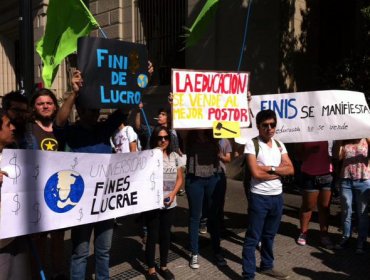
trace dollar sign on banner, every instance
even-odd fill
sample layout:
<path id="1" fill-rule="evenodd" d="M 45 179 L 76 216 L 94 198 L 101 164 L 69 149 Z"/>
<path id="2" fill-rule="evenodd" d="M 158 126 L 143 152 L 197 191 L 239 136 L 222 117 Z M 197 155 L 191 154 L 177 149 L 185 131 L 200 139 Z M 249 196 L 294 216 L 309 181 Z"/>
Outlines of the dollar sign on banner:
<path id="1" fill-rule="evenodd" d="M 160 167 L 160 160 L 158 158 L 157 163 L 157 167 Z"/>
<path id="2" fill-rule="evenodd" d="M 151 151 L 151 157 L 155 156 L 154 155 L 154 153 L 152 149 Z"/>
<path id="3" fill-rule="evenodd" d="M 74 159 L 74 164 L 72 165 L 71 166 L 73 170 L 74 170 L 78 163 L 78 160 L 76 156 Z"/>
<path id="4" fill-rule="evenodd" d="M 152 192 L 155 188 L 155 184 L 156 186 L 154 178 L 155 176 L 154 172 L 153 172 L 150 177 L 152 187 L 151 188 Z"/>
<path id="5" fill-rule="evenodd" d="M 18 215 L 18 213 L 21 207 L 21 205 L 19 201 L 19 197 L 18 194 L 14 195 L 13 200 L 16 204 L 16 209 L 11 211 L 15 213 L 15 215 Z"/>
<path id="6" fill-rule="evenodd" d="M 79 210 L 79 212 L 80 216 L 77 220 L 81 222 L 81 221 L 83 217 L 83 211 L 81 207 Z"/>
<path id="7" fill-rule="evenodd" d="M 38 164 L 35 168 L 33 177 L 34 177 L 35 180 L 37 180 L 39 173 L 39 166 Z"/>
<path id="8" fill-rule="evenodd" d="M 35 203 L 33 206 L 33 208 L 36 213 L 35 218 L 37 218 L 33 221 L 32 222 L 32 223 L 37 224 L 38 224 L 39 220 L 40 222 L 41 216 L 41 212 L 39 210 L 39 203 Z"/>
<path id="9" fill-rule="evenodd" d="M 13 179 L 13 184 L 17 184 L 17 180 L 19 176 L 20 178 L 21 172 L 19 165 L 18 167 L 17 160 L 17 156 L 15 152 L 13 156 L 9 161 L 9 164 L 14 166 L 14 176 L 13 174 L 8 177 L 11 179 Z"/>

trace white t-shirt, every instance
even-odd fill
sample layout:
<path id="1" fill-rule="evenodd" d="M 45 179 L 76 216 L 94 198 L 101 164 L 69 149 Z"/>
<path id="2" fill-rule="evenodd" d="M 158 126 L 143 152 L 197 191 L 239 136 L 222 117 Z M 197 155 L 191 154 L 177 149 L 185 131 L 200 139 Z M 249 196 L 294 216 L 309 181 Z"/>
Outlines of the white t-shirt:
<path id="1" fill-rule="evenodd" d="M 137 135 L 131 126 L 126 126 L 120 130 L 117 131 L 112 137 L 112 147 L 115 149 L 116 153 L 129 153 L 130 149 L 129 144 L 132 142 L 136 141 L 138 149 L 136 151 L 141 150 L 140 143 Z"/>
<path id="2" fill-rule="evenodd" d="M 272 146 L 271 148 L 258 137 L 259 150 L 257 158 L 257 164 L 260 166 L 279 166 L 281 162 L 281 155 L 287 153 L 287 151 L 284 144 L 279 141 L 281 146 L 280 149 L 272 138 Z M 251 192 L 256 194 L 267 195 L 279 195 L 282 191 L 282 182 L 278 179 L 265 181 L 261 181 L 251 177 Z M 248 139 L 245 145 L 244 153 L 256 155 L 255 147 L 252 139 Z"/>
<path id="3" fill-rule="evenodd" d="M 163 196 L 164 198 L 173 191 L 176 183 L 177 175 L 177 169 L 181 167 L 182 167 L 182 162 L 179 158 L 181 157 L 175 152 L 171 152 L 171 153 L 167 158 L 163 157 Z M 176 199 L 176 195 L 174 199 L 174 200 L 170 206 L 169 207 L 165 207 L 165 209 L 169 209 L 175 207 L 177 204 Z"/>

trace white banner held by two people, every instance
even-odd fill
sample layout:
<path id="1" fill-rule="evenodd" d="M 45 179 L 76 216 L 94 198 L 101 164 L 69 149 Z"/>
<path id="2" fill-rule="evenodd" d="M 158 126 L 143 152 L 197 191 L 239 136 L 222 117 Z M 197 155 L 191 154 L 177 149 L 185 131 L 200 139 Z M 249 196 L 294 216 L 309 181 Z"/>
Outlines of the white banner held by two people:
<path id="1" fill-rule="evenodd" d="M 114 218 L 159 208 L 163 206 L 163 153 L 159 150 L 149 150 L 136 153 L 114 154 L 99 154 L 51 152 L 28 150 L 10 150 L 4 149 L 1 164 L 1 170 L 7 172 L 9 176 L 5 177 L 1 191 L 1 213 L 0 238 L 5 238 L 75 226 Z"/>
<path id="2" fill-rule="evenodd" d="M 239 122 L 241 127 L 248 127 L 250 123 L 249 117 L 247 96 L 249 80 L 249 73 L 237 72 L 219 72 L 172 69 L 172 74 L 173 110 L 172 114 L 173 118 L 173 128 L 178 129 L 207 128 L 212 128 L 215 121 L 224 122 L 224 121 L 235 122 Z"/>
<path id="3" fill-rule="evenodd" d="M 241 129 L 241 137 L 234 139 L 240 144 L 245 144 L 246 139 L 254 137 L 258 135 L 258 131 L 256 127 L 255 117 L 259 111 L 269 109 L 275 111 L 277 116 L 277 124 L 275 137 L 285 143 L 322 141 L 363 138 L 370 137 L 370 111 L 365 99 L 364 94 L 360 92 L 336 90 L 330 90 L 326 91 L 300 92 L 293 93 L 266 95 L 254 95 L 250 103 L 252 128 L 245 128 Z"/>

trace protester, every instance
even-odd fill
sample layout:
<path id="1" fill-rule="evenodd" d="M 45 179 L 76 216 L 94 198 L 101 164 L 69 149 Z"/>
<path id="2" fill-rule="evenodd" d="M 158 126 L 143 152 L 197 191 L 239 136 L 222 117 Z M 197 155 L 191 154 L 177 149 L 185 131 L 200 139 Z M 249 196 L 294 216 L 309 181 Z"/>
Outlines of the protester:
<path id="1" fill-rule="evenodd" d="M 369 155 L 370 138 L 363 138 L 361 139 L 355 139 L 340 141 L 336 141 L 334 152 L 335 157 L 342 161 L 342 166 L 340 174 L 342 223 L 343 231 L 341 239 L 335 247 L 337 249 L 347 248 L 351 234 L 352 203 L 355 204 L 356 210 L 358 233 L 356 251 L 357 254 L 364 254 L 364 247 L 368 234 L 368 206 L 370 195 L 370 178 Z"/>
<path id="2" fill-rule="evenodd" d="M 218 172 L 219 164 L 219 157 L 220 149 L 217 140 L 213 138 L 212 130 L 193 130 L 188 133 L 186 149 L 187 159 L 186 183 L 185 186 L 189 204 L 189 234 L 191 255 L 189 264 L 191 268 L 196 269 L 200 267 L 198 258 L 199 250 L 199 232 L 200 220 L 202 213 L 202 209 L 204 198 L 207 204 L 206 214 L 208 218 L 208 230 L 211 236 L 212 246 L 216 264 L 220 266 L 225 266 L 226 262 L 221 253 L 220 240 L 220 231 L 218 215 L 213 214 L 218 212 L 220 208 L 220 199 L 216 196 L 217 192 L 215 190 L 220 180 Z"/>
<path id="3" fill-rule="evenodd" d="M 256 117 L 256 121 L 259 134 L 257 138 L 259 150 L 257 154 L 253 140 L 248 140 L 245 146 L 246 161 L 251 174 L 250 191 L 250 195 L 248 207 L 248 216 L 249 220 L 243 247 L 242 258 L 243 275 L 244 279 L 254 279 L 256 268 L 256 259 L 255 252 L 258 242 L 261 241 L 261 258 L 260 273 L 279 279 L 286 279 L 290 277 L 275 269 L 274 270 L 273 242 L 279 227 L 283 208 L 283 201 L 281 177 L 294 174 L 293 166 L 289 158 L 284 144 L 273 139 L 277 122 L 276 114 L 271 110 L 263 110 L 258 113 Z"/>
<path id="4" fill-rule="evenodd" d="M 27 250 L 27 246 L 26 237 L 17 237 L 15 238 L 0 239 L 0 279 L 3 280 L 14 279 L 18 280 L 31 279 L 30 267 L 29 262 L 29 258 Z M 0 135 L 0 158 L 1 158 L 4 147 L 13 144 L 15 141 L 15 126 L 11 123 L 9 118 L 5 115 L 5 111 L 2 109 L 0 109 L 0 128 L 1 126 Z M 7 176 L 6 172 L 0 171 L 0 188 L 2 185 L 4 176 Z M 1 195 L 0 197 L 0 205 L 1 203 Z M 1 211 L 0 214 L 1 217 Z"/>
<path id="5" fill-rule="evenodd" d="M 181 139 L 175 130 L 171 128 L 172 124 L 171 111 L 168 107 L 168 109 L 164 108 L 160 108 L 158 111 L 157 118 L 157 125 L 162 126 L 168 127 L 170 132 L 171 140 L 171 151 L 175 152 L 182 157 L 184 155 L 180 146 Z M 182 185 L 178 193 L 179 196 L 184 196 L 185 192 Z"/>
<path id="6" fill-rule="evenodd" d="M 43 88 L 36 91 L 31 98 L 30 103 L 33 115 L 33 121 L 28 129 L 28 133 L 29 131 L 33 137 L 33 142 L 35 150 L 36 149 L 47 151 L 56 151 L 60 150 L 63 151 L 64 147 L 63 143 L 58 143 L 58 142 L 53 133 L 53 122 L 59 107 L 56 97 L 53 92 L 45 88 Z"/>
<path id="7" fill-rule="evenodd" d="M 175 279 L 174 275 L 167 267 L 167 261 L 170 244 L 171 227 L 173 223 L 175 211 L 174 207 L 177 205 L 176 200 L 176 195 L 182 184 L 183 180 L 183 173 L 178 154 L 170 151 L 171 138 L 169 129 L 163 125 L 155 127 L 150 139 L 150 149 L 158 148 L 162 150 L 163 154 L 163 174 L 164 208 L 152 210 L 144 213 L 146 223 L 148 232 L 145 252 L 148 268 L 148 275 L 147 279 L 157 280 L 155 264 L 155 248 L 158 237 L 159 237 L 160 254 L 160 267 L 158 271 L 161 276 L 167 280 Z"/>
<path id="8" fill-rule="evenodd" d="M 109 116 L 107 120 L 99 123 L 98 119 L 100 112 L 98 109 L 87 109 L 79 102 L 78 93 L 83 84 L 81 73 L 77 70 L 73 75 L 72 82 L 73 90 L 57 113 L 54 125 L 54 133 L 57 139 L 67 144 L 72 152 L 99 153 L 111 153 L 110 138 L 114 132 L 125 119 L 125 115 L 121 110 L 117 110 Z M 95 279 L 109 279 L 109 260 L 113 231 L 114 219 L 88 224 L 72 228 L 71 232 L 72 246 L 71 269 L 70 278 L 78 280 L 85 279 L 87 261 L 89 256 L 89 245 L 92 232 L 94 229 Z M 68 124 L 67 121 L 75 103 L 79 117 L 79 121 L 74 124 Z"/>
<path id="9" fill-rule="evenodd" d="M 170 147 L 170 151 L 173 151 L 177 153 L 182 157 L 178 160 L 185 161 L 185 156 L 184 158 L 179 143 L 179 139 L 177 134 L 175 130 L 171 128 L 171 109 L 161 108 L 158 110 L 157 119 L 156 117 L 157 122 L 156 126 L 164 126 L 169 128 L 171 138 Z M 146 135 L 148 135 L 148 128 L 142 125 L 141 121 L 140 112 L 136 116 L 135 121 L 135 125 L 136 129 L 141 136 L 141 143 L 145 143 Z M 142 241 L 145 245 L 147 238 L 147 230 L 144 225 L 143 230 Z M 185 192 L 182 187 L 181 187 L 177 195 L 182 196 Z M 140 109 L 143 109 L 143 105 L 142 102 L 139 106 Z M 145 224 L 145 221 L 142 223 Z"/>
<path id="10" fill-rule="evenodd" d="M 53 132 L 53 121 L 59 108 L 57 99 L 53 92 L 45 88 L 40 88 L 32 96 L 30 102 L 32 113 L 33 121 L 28 123 L 26 134 L 27 148 L 46 151 L 53 151 L 64 150 L 64 144 L 58 142 Z M 36 234 L 33 235 L 33 240 L 35 241 L 42 263 L 45 264 L 49 255 L 50 257 L 53 276 L 50 278 L 60 280 L 68 278 L 64 273 L 64 264 L 65 260 L 64 251 L 64 234 L 65 230 L 62 229 L 49 232 Z M 50 255 L 47 251 L 48 236 L 50 233 Z"/>
<path id="11" fill-rule="evenodd" d="M 132 127 L 128 125 L 127 124 L 125 120 L 119 127 L 111 138 L 113 148 L 116 153 L 124 153 L 140 151 L 141 147 L 140 142 L 136 133 Z"/>
<path id="12" fill-rule="evenodd" d="M 15 133 L 15 141 L 12 145 L 12 148 L 28 148 L 27 143 L 25 139 L 26 125 L 29 121 L 30 113 L 28 99 L 18 91 L 13 91 L 4 95 L 2 99 L 2 108 L 13 124 L 16 128 Z"/>
<path id="13" fill-rule="evenodd" d="M 300 234 L 297 240 L 298 244 L 303 246 L 306 245 L 308 228 L 312 213 L 317 205 L 318 211 L 321 236 L 320 242 L 323 246 L 329 249 L 333 249 L 333 245 L 328 235 L 329 220 L 330 212 L 331 191 L 333 178 L 332 176 L 333 168 L 331 162 L 331 145 L 326 141 L 319 142 L 312 142 L 297 144 L 296 147 L 296 154 L 302 161 L 301 167 L 302 185 L 302 202 L 300 210 Z"/>

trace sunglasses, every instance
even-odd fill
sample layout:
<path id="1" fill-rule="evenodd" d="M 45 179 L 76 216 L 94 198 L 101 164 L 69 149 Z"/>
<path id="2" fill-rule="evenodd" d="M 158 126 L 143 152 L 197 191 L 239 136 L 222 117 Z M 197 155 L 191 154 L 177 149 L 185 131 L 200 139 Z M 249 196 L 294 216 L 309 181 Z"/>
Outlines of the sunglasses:
<path id="1" fill-rule="evenodd" d="M 265 130 L 270 129 L 274 129 L 276 126 L 276 122 L 272 122 L 274 123 L 263 123 L 261 124 L 261 128 Z"/>
<path id="2" fill-rule="evenodd" d="M 170 137 L 168 136 L 170 135 L 165 135 L 167 136 L 158 136 L 156 137 L 157 141 L 168 141 Z"/>

